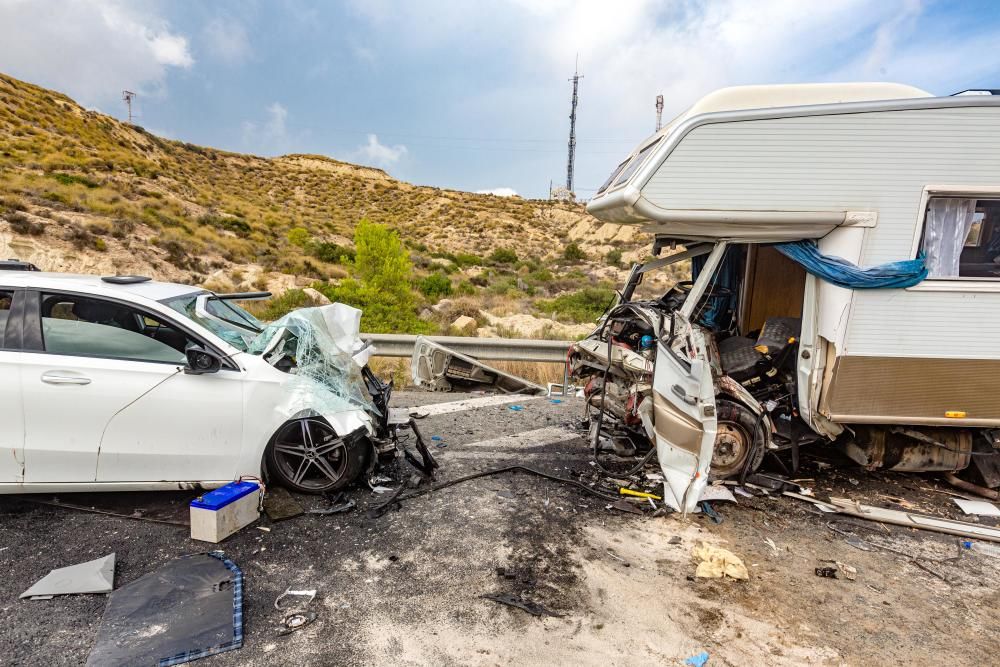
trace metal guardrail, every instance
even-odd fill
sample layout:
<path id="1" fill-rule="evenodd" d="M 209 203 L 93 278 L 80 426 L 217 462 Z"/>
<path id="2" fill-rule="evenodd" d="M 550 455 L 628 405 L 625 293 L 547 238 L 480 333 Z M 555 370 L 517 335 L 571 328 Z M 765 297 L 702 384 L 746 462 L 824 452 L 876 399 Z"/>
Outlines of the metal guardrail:
<path id="1" fill-rule="evenodd" d="M 571 341 L 538 340 L 533 339 L 482 338 L 454 336 L 426 336 L 430 340 L 450 349 L 480 360 L 497 360 L 564 363 Z M 376 356 L 393 357 L 412 357 L 417 335 L 382 334 L 369 334 L 361 333 L 361 338 L 374 344 L 377 349 Z"/>

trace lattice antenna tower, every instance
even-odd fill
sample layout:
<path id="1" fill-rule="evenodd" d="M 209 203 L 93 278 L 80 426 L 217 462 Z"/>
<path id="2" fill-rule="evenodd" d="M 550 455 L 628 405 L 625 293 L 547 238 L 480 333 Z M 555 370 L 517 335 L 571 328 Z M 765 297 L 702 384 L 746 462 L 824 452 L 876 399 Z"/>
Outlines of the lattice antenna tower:
<path id="1" fill-rule="evenodd" d="M 578 55 L 577 57 L 574 74 L 570 80 L 573 85 L 572 102 L 570 118 L 570 130 L 568 148 L 567 179 L 566 187 L 571 196 L 574 191 L 574 180 L 576 137 L 575 132 L 577 105 L 578 107 L 578 81 L 584 77 L 578 73 Z"/>
<path id="2" fill-rule="evenodd" d="M 664 99 L 662 94 L 656 96 L 656 103 L 655 107 L 656 111 L 656 132 L 659 132 L 662 127 L 662 114 L 664 106 Z"/>
<path id="3" fill-rule="evenodd" d="M 137 96 L 135 92 L 127 90 L 123 90 L 122 97 L 123 101 L 126 103 L 128 110 L 128 121 L 131 125 L 133 121 L 132 105 L 133 99 Z"/>

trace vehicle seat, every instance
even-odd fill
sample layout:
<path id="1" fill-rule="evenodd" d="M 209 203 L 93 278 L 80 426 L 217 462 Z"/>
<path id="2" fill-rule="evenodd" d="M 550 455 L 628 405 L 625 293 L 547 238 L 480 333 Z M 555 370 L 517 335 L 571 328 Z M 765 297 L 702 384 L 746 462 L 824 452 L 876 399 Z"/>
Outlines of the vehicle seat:
<path id="1" fill-rule="evenodd" d="M 755 349 L 757 342 L 750 338 L 738 336 L 734 336 L 725 339 L 718 344 L 718 348 L 720 355 L 720 361 L 723 371 L 737 381 L 742 383 L 757 375 L 757 365 L 764 360 L 764 355 Z"/>

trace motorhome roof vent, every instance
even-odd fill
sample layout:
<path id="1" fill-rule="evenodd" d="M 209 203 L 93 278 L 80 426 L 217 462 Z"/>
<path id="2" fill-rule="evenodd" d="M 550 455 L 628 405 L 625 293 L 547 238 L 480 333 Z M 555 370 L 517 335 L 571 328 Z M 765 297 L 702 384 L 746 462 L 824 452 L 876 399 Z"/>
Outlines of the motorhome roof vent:
<path id="1" fill-rule="evenodd" d="M 101 278 L 102 281 L 107 283 L 123 285 L 141 283 L 150 281 L 152 279 L 146 276 L 130 275 L 117 275 L 115 276 L 105 276 Z"/>

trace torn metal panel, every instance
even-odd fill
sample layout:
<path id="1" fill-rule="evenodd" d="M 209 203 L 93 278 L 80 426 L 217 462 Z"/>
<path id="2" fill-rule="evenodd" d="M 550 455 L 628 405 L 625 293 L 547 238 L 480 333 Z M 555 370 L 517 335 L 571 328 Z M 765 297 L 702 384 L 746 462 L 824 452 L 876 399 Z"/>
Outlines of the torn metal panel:
<path id="1" fill-rule="evenodd" d="M 473 358 L 442 346 L 420 335 L 415 344 L 411 367 L 413 381 L 418 386 L 437 391 L 450 391 L 454 385 L 479 387 L 492 386 L 509 393 L 546 394 L 546 389 L 539 385 L 487 365 Z"/>
<path id="2" fill-rule="evenodd" d="M 115 552 L 107 556 L 80 564 L 54 569 L 19 596 L 22 599 L 60 595 L 109 593 L 113 590 L 115 566 Z"/>

